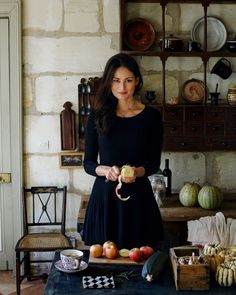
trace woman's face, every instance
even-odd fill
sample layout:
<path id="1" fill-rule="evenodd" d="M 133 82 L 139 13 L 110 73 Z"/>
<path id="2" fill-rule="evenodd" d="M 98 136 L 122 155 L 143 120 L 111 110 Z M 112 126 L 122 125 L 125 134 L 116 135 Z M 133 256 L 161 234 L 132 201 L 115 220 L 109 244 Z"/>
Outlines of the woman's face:
<path id="1" fill-rule="evenodd" d="M 137 80 L 134 75 L 129 69 L 124 67 L 119 67 L 115 72 L 112 80 L 112 84 L 111 89 L 114 96 L 119 100 L 127 100 L 131 98 L 132 100 L 135 89 L 135 85 L 136 86 L 138 82 L 138 78 Z"/>

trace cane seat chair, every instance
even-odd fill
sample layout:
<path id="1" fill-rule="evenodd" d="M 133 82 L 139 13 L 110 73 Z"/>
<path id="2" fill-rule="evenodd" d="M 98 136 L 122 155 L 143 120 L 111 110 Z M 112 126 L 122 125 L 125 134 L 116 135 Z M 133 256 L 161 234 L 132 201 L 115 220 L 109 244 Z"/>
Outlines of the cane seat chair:
<path id="1" fill-rule="evenodd" d="M 67 187 L 65 186 L 61 188 L 54 186 L 47 186 L 45 187 L 41 186 L 39 187 L 23 188 L 23 209 L 24 219 L 23 217 L 24 232 L 23 236 L 19 239 L 15 247 L 16 259 L 16 280 L 17 294 L 20 294 L 20 285 L 24 278 L 28 280 L 39 279 L 40 277 L 46 279 L 48 275 L 37 275 L 33 274 L 31 267 L 33 263 L 48 263 L 53 260 L 48 258 L 48 256 L 43 258 L 43 254 L 39 255 L 41 259 L 36 259 L 34 253 L 41 252 L 53 252 L 58 249 L 66 249 L 73 248 L 71 241 L 65 234 L 66 209 Z"/>

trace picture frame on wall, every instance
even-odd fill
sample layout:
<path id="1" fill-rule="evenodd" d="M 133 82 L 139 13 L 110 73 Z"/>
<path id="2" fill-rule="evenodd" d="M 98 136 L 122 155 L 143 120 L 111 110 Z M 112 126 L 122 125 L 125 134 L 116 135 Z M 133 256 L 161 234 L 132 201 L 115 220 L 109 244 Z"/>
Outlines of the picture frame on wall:
<path id="1" fill-rule="evenodd" d="M 83 166 L 84 157 L 84 153 L 82 152 L 61 152 L 59 156 L 60 168 L 67 168 L 65 169 L 74 168 L 82 168 Z"/>

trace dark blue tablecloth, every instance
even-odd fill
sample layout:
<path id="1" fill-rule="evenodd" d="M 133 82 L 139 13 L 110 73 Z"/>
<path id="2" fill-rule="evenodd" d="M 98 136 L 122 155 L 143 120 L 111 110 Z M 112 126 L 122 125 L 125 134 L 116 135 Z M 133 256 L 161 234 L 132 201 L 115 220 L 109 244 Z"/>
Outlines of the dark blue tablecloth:
<path id="1" fill-rule="evenodd" d="M 158 280 L 151 283 L 145 281 L 141 276 L 142 265 L 131 265 L 127 266 L 121 265 L 89 265 L 87 269 L 83 271 L 71 274 L 68 274 L 60 271 L 55 268 L 54 263 L 60 259 L 59 251 L 56 251 L 55 256 L 48 278 L 44 295 L 77 295 L 75 294 L 84 295 L 102 295 L 106 294 L 123 295 L 170 295 L 180 293 L 184 295 L 206 295 L 218 294 L 221 295 L 231 295 L 236 294 L 236 285 L 229 288 L 219 286 L 212 278 L 211 283 L 211 287 L 209 291 L 176 291 L 169 263 Z M 88 275 L 112 275 L 113 275 L 116 287 L 113 289 L 84 289 L 82 285 L 82 277 Z M 124 271 L 128 275 L 128 279 L 123 277 Z M 88 253 L 85 253 L 86 261 Z"/>

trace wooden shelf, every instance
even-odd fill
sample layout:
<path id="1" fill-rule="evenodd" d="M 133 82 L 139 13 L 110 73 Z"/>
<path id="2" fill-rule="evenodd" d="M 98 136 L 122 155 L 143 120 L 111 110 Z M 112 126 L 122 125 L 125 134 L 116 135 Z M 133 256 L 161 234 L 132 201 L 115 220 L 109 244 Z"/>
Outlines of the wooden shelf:
<path id="1" fill-rule="evenodd" d="M 205 216 L 214 216 L 218 212 L 222 212 L 226 218 L 236 218 L 236 194 L 228 194 L 224 195 L 224 200 L 221 207 L 216 210 L 207 210 L 200 207 L 183 207 L 179 200 L 178 194 L 167 197 L 163 200 L 163 204 L 160 210 L 162 218 L 164 222 L 175 222 L 186 221 L 198 219 Z"/>

